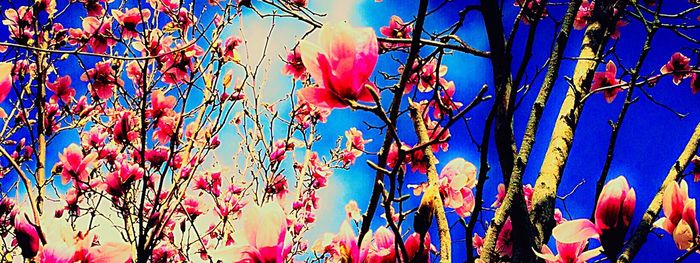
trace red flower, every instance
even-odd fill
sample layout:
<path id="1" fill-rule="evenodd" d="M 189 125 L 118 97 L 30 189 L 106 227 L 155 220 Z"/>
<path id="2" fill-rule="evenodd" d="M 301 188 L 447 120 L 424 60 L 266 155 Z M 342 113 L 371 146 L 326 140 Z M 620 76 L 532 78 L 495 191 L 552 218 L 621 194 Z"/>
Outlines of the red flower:
<path id="1" fill-rule="evenodd" d="M 287 55 L 285 66 L 283 68 L 282 73 L 286 75 L 292 75 L 295 79 L 300 80 L 306 80 L 307 77 L 306 72 L 306 68 L 303 63 L 300 53 L 296 49 L 292 49 Z"/>
<path id="2" fill-rule="evenodd" d="M 72 82 L 70 76 L 62 76 L 64 77 L 59 77 L 53 82 L 49 82 L 46 87 L 55 94 L 51 98 L 51 100 L 56 101 L 59 99 L 68 105 L 72 100 L 77 92 L 70 86 Z"/>
<path id="3" fill-rule="evenodd" d="M 116 42 L 111 32 L 111 27 L 112 19 L 99 19 L 95 17 L 85 17 L 82 22 L 84 37 L 88 39 L 87 42 L 94 52 L 97 53 L 104 54 L 108 47 L 114 46 Z"/>
<path id="4" fill-rule="evenodd" d="M 413 29 L 411 25 L 404 23 L 402 19 L 398 16 L 395 15 L 390 18 L 389 25 L 381 27 L 380 30 L 381 34 L 385 36 L 390 38 L 409 39 L 411 38 L 411 33 Z M 408 43 L 384 43 L 384 47 L 388 48 L 399 47 L 405 47 L 411 45 Z"/>
<path id="5" fill-rule="evenodd" d="M 93 97 L 97 97 L 101 99 L 109 99 L 113 95 L 114 89 L 117 85 L 122 86 L 123 82 L 120 78 L 116 78 L 114 70 L 112 68 L 111 61 L 106 61 L 102 62 L 95 63 L 95 68 L 87 70 L 87 72 L 81 75 L 81 81 L 93 81 L 89 86 L 90 93 Z"/>
<path id="6" fill-rule="evenodd" d="M 374 101 L 368 88 L 375 88 L 368 80 L 377 62 L 378 50 L 376 35 L 371 28 L 360 29 L 354 28 L 344 23 L 328 25 L 321 28 L 320 39 L 320 46 L 304 40 L 299 45 L 299 50 L 301 54 L 303 63 L 316 82 L 317 86 L 310 86 L 302 89 L 297 93 L 308 102 L 317 106 L 327 108 L 345 108 L 349 106 L 348 101 L 360 101 L 369 102 Z"/>
<path id="7" fill-rule="evenodd" d="M 173 96 L 166 96 L 163 90 L 158 89 L 153 91 L 151 95 L 151 100 L 152 108 L 150 112 L 150 116 L 155 119 L 157 119 L 173 110 L 173 109 L 177 103 L 177 99 Z"/>
<path id="8" fill-rule="evenodd" d="M 225 61 L 231 61 L 236 62 L 240 61 L 237 48 L 244 42 L 241 38 L 233 36 L 229 36 L 225 41 L 223 47 L 222 45 L 220 53 L 221 51 L 222 56 Z"/>
<path id="9" fill-rule="evenodd" d="M 677 52 L 672 55 L 671 59 L 659 70 L 663 74 L 673 74 L 673 84 L 679 85 L 682 79 L 684 79 L 690 76 L 690 59 L 679 52 Z"/>
<path id="10" fill-rule="evenodd" d="M 700 73 L 693 73 L 691 79 L 691 85 L 692 93 L 695 94 L 699 91 L 700 91 Z"/>
<path id="11" fill-rule="evenodd" d="M 614 100 L 618 93 L 623 88 L 616 86 L 622 82 L 620 80 L 616 79 L 617 69 L 615 65 L 611 60 L 606 65 L 606 70 L 603 72 L 596 72 L 593 77 L 593 82 L 591 85 L 591 91 L 595 91 L 602 88 L 606 89 L 603 91 L 605 100 L 610 103 Z M 614 85 L 616 87 L 610 87 Z"/>
<path id="12" fill-rule="evenodd" d="M 529 24 L 537 20 L 542 19 L 548 16 L 548 12 L 547 12 L 545 4 L 540 0 L 515 0 L 513 5 L 522 8 L 521 15 L 521 19 L 525 24 Z"/>
<path id="13" fill-rule="evenodd" d="M 580 30 L 586 27 L 592 17 L 595 2 L 590 2 L 587 0 L 583 0 L 576 15 L 573 25 L 573 26 L 576 30 Z"/>
<path id="14" fill-rule="evenodd" d="M 121 33 L 122 38 L 127 39 L 134 38 L 138 38 L 138 33 L 135 28 L 141 23 L 148 20 L 151 14 L 149 9 L 131 8 L 133 9 L 128 9 L 125 13 L 119 10 L 111 10 L 112 14 L 117 21 L 117 22 L 121 27 L 122 32 Z"/>

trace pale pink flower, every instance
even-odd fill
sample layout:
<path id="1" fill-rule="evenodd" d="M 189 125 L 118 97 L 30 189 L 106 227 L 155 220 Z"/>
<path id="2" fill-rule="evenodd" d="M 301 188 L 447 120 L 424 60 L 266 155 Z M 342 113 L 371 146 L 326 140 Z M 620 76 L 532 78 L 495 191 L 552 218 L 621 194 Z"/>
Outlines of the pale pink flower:
<path id="1" fill-rule="evenodd" d="M 573 243 L 566 243 L 556 242 L 556 247 L 559 254 L 555 256 L 548 246 L 543 245 L 542 249 L 542 253 L 535 252 L 537 256 L 543 259 L 548 263 L 585 263 L 592 258 L 600 254 L 601 250 L 600 248 L 590 250 L 583 252 L 586 248 L 588 241 L 584 239 L 584 241 Z"/>
<path id="2" fill-rule="evenodd" d="M 237 254 L 232 255 L 235 262 L 259 262 L 264 263 L 283 262 L 288 251 L 285 247 L 284 243 L 287 230 L 287 220 L 286 215 L 278 203 L 266 203 L 261 207 L 253 205 L 244 210 L 241 219 L 243 226 L 242 230 L 248 242 L 236 249 Z"/>
<path id="3" fill-rule="evenodd" d="M 474 196 L 472 190 L 476 185 L 476 167 L 472 164 L 461 158 L 456 158 L 448 163 L 442 170 L 439 177 L 440 179 L 440 191 L 444 198 L 445 206 L 455 209 L 458 215 L 462 217 L 466 217 L 470 216 L 475 204 Z"/>
<path id="4" fill-rule="evenodd" d="M 674 241 L 679 249 L 687 249 L 691 247 L 698 235 L 698 224 L 696 216 L 696 203 L 694 199 L 688 197 L 688 186 L 684 179 L 680 183 L 674 182 L 666 187 L 664 192 L 662 205 L 665 217 L 661 218 L 654 223 L 654 226 L 663 229 L 673 236 Z"/>
<path id="5" fill-rule="evenodd" d="M 375 232 L 371 246 L 369 249 L 366 262 L 371 263 L 395 263 L 397 258 L 396 254 L 395 243 L 395 237 L 393 232 L 386 228 L 387 227 L 382 226 Z"/>
<path id="6" fill-rule="evenodd" d="M 319 45 L 311 43 L 305 40 L 298 44 L 303 63 L 316 82 L 317 86 L 311 86 L 301 89 L 298 94 L 311 104 L 326 108 L 345 108 L 349 106 L 349 101 L 360 101 L 369 102 L 373 101 L 369 88 L 376 88 L 368 80 L 377 62 L 378 50 L 376 35 L 371 28 L 356 29 L 345 23 L 326 25 L 321 28 Z"/>
<path id="7" fill-rule="evenodd" d="M 333 251 L 332 255 L 335 262 L 361 263 L 366 260 L 371 240 L 371 233 L 367 233 L 367 238 L 363 238 L 362 245 L 358 245 L 358 241 L 354 231 L 349 223 L 346 219 L 341 225 L 339 232 L 332 240 Z"/>

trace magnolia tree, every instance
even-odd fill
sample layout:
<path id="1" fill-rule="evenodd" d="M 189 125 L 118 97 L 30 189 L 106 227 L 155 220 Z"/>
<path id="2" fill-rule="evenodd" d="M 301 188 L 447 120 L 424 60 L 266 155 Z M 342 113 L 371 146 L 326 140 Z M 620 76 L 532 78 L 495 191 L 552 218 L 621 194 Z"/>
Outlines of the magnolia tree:
<path id="1" fill-rule="evenodd" d="M 363 28 L 343 22 L 333 22 L 306 0 L 210 1 L 158 0 L 16 0 L 1 3 L 6 35 L 0 44 L 1 157 L 4 189 L 0 203 L 0 232 L 3 261 L 28 262 L 322 262 L 449 262 L 466 260 L 470 262 L 585 262 L 589 260 L 632 261 L 655 227 L 672 239 L 682 252 L 679 262 L 697 251 L 700 243 L 695 200 L 688 193 L 687 174 L 700 178 L 698 151 L 699 125 L 666 176 L 656 193 L 636 192 L 624 176 L 608 180 L 620 129 L 632 103 L 645 99 L 679 117 L 685 116 L 652 96 L 655 85 L 666 82 L 700 91 L 698 3 L 610 0 L 549 2 L 545 0 L 490 1 L 471 3 L 419 0 L 413 17 L 394 16 L 381 28 Z M 585 103 L 597 97 L 609 102 L 624 100 L 617 119 L 612 121 L 608 152 L 591 201 L 596 206 L 590 219 L 565 216 L 554 204 L 570 195 L 559 188 Z M 331 227 L 338 232 L 309 237 L 308 231 L 326 214 L 318 213 L 319 199 L 336 172 L 367 165 L 375 172 L 368 204 L 347 203 L 345 220 Z M 456 54 L 478 57 L 491 63 L 489 86 L 465 87 L 449 79 L 445 59 Z M 522 183 L 546 104 L 559 109 L 551 134 L 541 166 L 529 169 L 537 176 L 534 185 Z M 670 32 L 684 41 L 682 49 L 670 52 L 667 64 L 645 65 L 657 32 Z M 348 130 L 342 135 L 324 133 L 327 119 L 341 110 L 373 118 Z M 264 43 L 250 43 L 242 32 L 244 15 L 271 22 Z M 622 59 L 618 54 L 617 39 L 623 38 L 630 23 L 638 25 L 643 44 Z M 476 160 L 440 158 L 454 142 L 473 142 Z M 297 39 L 280 39 L 272 30 L 279 19 L 309 30 Z M 482 27 L 488 48 L 479 49 L 462 40 L 468 23 Z M 292 79 L 279 99 L 269 99 L 269 77 Z M 441 12 L 456 12 L 459 19 L 447 28 L 425 28 Z M 514 134 L 515 109 L 529 113 L 523 137 Z M 283 41 L 288 48 L 286 56 L 267 55 L 269 41 Z M 484 128 L 480 137 L 452 126 L 467 121 Z M 494 204 L 484 193 L 487 179 L 500 182 Z M 383 60 L 399 63 L 395 72 L 380 72 L 374 67 Z M 564 100 L 546 103 L 555 86 L 567 91 Z M 456 91 L 477 90 L 475 98 L 457 102 Z M 489 113 L 485 119 L 470 119 L 470 110 L 485 107 Z M 538 91 L 533 105 L 520 105 L 529 89 Z M 554 34 L 538 34 L 538 24 L 554 24 Z M 266 68 L 268 57 L 285 62 L 283 68 Z M 325 136 L 332 139 L 330 152 L 318 150 Z M 580 43 L 568 40 L 576 30 L 586 31 Z M 634 210 L 646 210 L 640 222 L 632 222 Z M 564 60 L 575 60 L 573 72 L 561 67 Z M 545 62 L 532 62 L 533 52 L 549 57 Z M 650 195 L 651 203 L 637 203 L 637 195 Z M 450 237 L 457 234 L 469 237 L 465 245 Z M 551 46 L 539 47 L 535 39 L 551 40 Z M 259 60 L 249 58 L 252 49 L 263 53 Z M 580 55 L 564 57 L 566 46 Z M 489 173 L 490 166 L 498 166 L 501 174 Z M 556 241 L 556 250 L 547 246 L 551 237 Z M 513 55 L 515 51 L 525 54 L 518 62 Z M 460 10 L 446 10 L 447 4 L 459 6 Z M 407 178 L 424 183 L 406 184 Z M 490 153 L 498 162 L 488 164 Z M 513 21 L 504 13 L 517 13 Z"/>

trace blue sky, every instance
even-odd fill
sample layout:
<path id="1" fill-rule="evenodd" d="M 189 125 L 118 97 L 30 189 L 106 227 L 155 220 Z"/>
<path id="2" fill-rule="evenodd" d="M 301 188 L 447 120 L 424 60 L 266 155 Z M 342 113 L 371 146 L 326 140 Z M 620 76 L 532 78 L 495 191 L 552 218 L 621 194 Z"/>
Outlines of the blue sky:
<path id="1" fill-rule="evenodd" d="M 669 79 L 662 79 L 658 85 L 648 90 L 657 100 L 671 106 L 679 112 L 690 113 L 688 117 L 679 119 L 642 96 L 631 108 L 621 130 L 609 178 L 625 175 L 637 193 L 637 206 L 632 228 L 636 225 L 669 169 L 686 143 L 694 127 L 700 120 L 700 95 L 692 96 L 688 79 L 679 86 L 673 85 Z M 588 217 L 594 208 L 593 199 L 595 184 L 604 162 L 610 134 L 609 120 L 616 119 L 622 104 L 624 92 L 612 103 L 608 105 L 600 95 L 590 98 L 584 109 L 560 190 L 564 194 L 583 180 L 587 181 L 566 202 L 572 218 Z M 350 171 L 337 171 L 330 180 L 330 186 L 322 194 L 321 212 L 315 228 L 309 234 L 310 239 L 322 232 L 335 232 L 344 218 L 343 204 L 355 199 L 362 209 L 366 209 L 375 172 L 363 164 L 368 156 L 363 156 Z M 354 25 L 372 27 L 378 32 L 379 28 L 387 24 L 391 15 L 398 15 L 405 20 L 411 20 L 417 9 L 417 1 L 384 0 L 381 4 L 370 0 L 331 1 L 310 0 L 310 8 L 328 14 L 321 22 L 347 21 Z M 454 81 L 457 87 L 456 100 L 466 102 L 472 99 L 483 84 L 493 87 L 489 60 L 462 54 L 455 54 L 444 57 L 443 64 L 449 67 L 446 79 Z M 291 86 L 289 78 L 278 73 L 283 65 L 276 55 L 283 55 L 307 29 L 306 25 L 290 18 L 277 21 L 274 40 L 264 66 L 269 70 L 269 101 L 280 98 Z M 380 122 L 369 114 L 348 110 L 334 110 L 327 123 L 318 128 L 324 137 L 316 151 L 325 153 L 348 128 L 357 127 L 363 130 L 367 137 L 375 140 L 367 146 L 372 152 L 379 149 L 382 137 L 375 131 L 367 131 L 361 121 Z M 561 77 L 554 87 L 542 120 L 525 178 L 525 183 L 534 183 L 544 155 L 560 105 L 566 91 L 566 85 Z M 669 31 L 661 29 L 653 43 L 653 48 L 641 73 L 646 75 L 654 73 L 677 51 L 691 55 L 685 47 L 693 47 Z M 439 169 L 451 159 L 461 157 L 479 166 L 477 149 L 469 140 L 464 123 L 459 123 L 451 129 L 452 137 L 449 152 L 437 154 L 440 160 Z M 637 20 L 621 29 L 621 38 L 617 46 L 617 53 L 625 66 L 630 67 L 635 63 L 644 39 L 643 29 Z M 244 10 L 244 27 L 234 27 L 227 33 L 245 36 L 249 41 L 250 61 L 256 61 L 261 52 L 253 47 L 261 44 L 269 26 L 270 20 L 262 21 L 248 10 Z M 657 238 L 652 234 L 638 257 L 638 262 L 668 262 L 681 255 L 670 237 Z M 478 49 L 487 50 L 488 46 L 481 16 L 472 12 L 457 36 Z M 546 60 L 555 29 L 552 20 L 545 19 L 539 27 L 535 53 L 528 71 L 529 75 Z M 477 1 L 460 1 L 449 2 L 446 7 L 429 17 L 425 27 L 428 32 L 439 31 L 451 25 L 457 18 L 457 12 L 464 6 Z M 540 81 L 535 81 L 534 89 L 525 96 L 521 107 L 516 111 L 514 122 L 516 141 L 520 142 Z M 483 196 L 485 205 L 492 204 L 501 176 L 493 144 L 488 158 L 492 166 Z M 487 102 L 468 113 L 470 128 L 476 138 L 481 138 L 484 120 L 490 106 Z M 404 60 L 405 54 L 391 53 L 380 58 L 377 70 L 395 74 L 398 64 L 390 56 Z M 66 136 L 50 145 L 48 159 L 50 168 L 64 147 L 75 140 L 75 136 Z M 464 257 L 464 232 L 458 224 L 452 234 L 455 259 Z M 519 64 L 522 54 L 527 26 L 521 25 L 513 50 L 513 65 Z M 573 31 L 564 57 L 576 57 L 584 31 Z M 404 118 L 399 124 L 400 135 L 410 143 L 416 142 L 411 124 Z M 517 10 L 506 2 L 504 16 L 505 31 L 509 32 Z M 564 60 L 559 76 L 572 76 L 575 60 Z M 407 174 L 407 183 L 417 183 L 426 180 L 424 174 Z M 565 6 L 553 6 L 548 10 L 553 17 L 561 18 Z M 234 143 L 233 132 L 224 130 L 221 138 L 223 143 Z M 671 12 L 687 5 L 666 4 L 664 11 Z M 700 194 L 695 183 L 690 183 L 690 197 Z M 220 160 L 227 157 L 226 146 L 216 152 Z M 78 27 L 80 21 L 61 21 L 68 27 Z M 12 174 L 3 180 L 3 188 L 16 179 Z M 373 230 L 382 225 L 384 220 L 377 217 L 373 222 Z M 4 26 L 0 31 L 0 40 L 6 41 L 7 32 Z M 448 218 L 452 224 L 458 219 L 457 214 L 449 213 Z M 74 84 L 79 83 L 77 71 L 73 76 Z M 484 230 L 478 224 L 477 232 L 483 235 Z M 443 1 L 431 1 L 432 8 Z M 696 65 L 697 57 L 691 57 L 691 63 Z M 485 218 L 491 218 L 491 212 L 485 211 Z M 390 85 L 390 82 L 379 81 L 379 85 Z M 84 11 L 78 10 L 76 15 L 85 16 Z M 694 256 L 689 259 L 700 260 L 700 256 Z M 409 219 L 404 228 L 412 225 Z M 410 189 L 403 189 L 403 193 L 410 193 Z M 412 204 L 417 205 L 417 197 Z"/>

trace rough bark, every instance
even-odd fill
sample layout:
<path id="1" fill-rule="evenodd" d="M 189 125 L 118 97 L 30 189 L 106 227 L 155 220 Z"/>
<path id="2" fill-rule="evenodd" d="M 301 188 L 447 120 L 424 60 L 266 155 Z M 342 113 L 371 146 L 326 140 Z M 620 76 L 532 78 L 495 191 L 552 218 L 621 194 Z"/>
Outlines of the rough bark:
<path id="1" fill-rule="evenodd" d="M 555 224 L 553 216 L 557 189 L 561 181 L 565 165 L 569 156 L 576 128 L 583 109 L 583 103 L 582 99 L 589 91 L 593 75 L 603 56 L 604 50 L 616 23 L 619 19 L 619 13 L 613 16 L 613 8 L 622 10 L 627 1 L 617 1 L 607 0 L 597 2 L 594 10 L 595 18 L 587 27 L 572 82 L 569 86 L 566 96 L 562 104 L 540 172 L 536 182 L 532 199 L 532 211 L 530 218 L 537 232 L 537 239 L 544 243 L 550 238 L 551 230 Z"/>
<path id="2" fill-rule="evenodd" d="M 519 153 L 514 164 L 514 169 L 510 177 L 510 181 L 507 187 L 507 192 L 503 202 L 497 211 L 486 234 L 484 247 L 482 250 L 482 257 L 486 262 L 490 262 L 495 256 L 495 244 L 500 230 L 510 214 L 513 214 L 513 222 L 519 224 L 516 228 L 525 230 L 527 232 L 532 231 L 532 226 L 529 221 L 527 209 L 522 191 L 522 177 L 529 159 L 530 154 L 535 141 L 536 132 L 544 110 L 544 108 L 558 75 L 564 51 L 567 44 L 574 20 L 582 0 L 572 0 L 564 17 L 560 31 L 549 59 L 550 63 L 546 75 L 531 111 L 526 130 Z M 539 246 L 540 240 L 524 239 L 531 246 Z"/>
<path id="3" fill-rule="evenodd" d="M 438 173 L 436 167 L 437 159 L 431 150 L 427 148 L 424 153 L 428 163 L 426 172 L 428 179 L 428 186 L 422 198 L 419 212 L 416 216 L 419 221 L 421 216 L 430 216 L 435 215 L 437 221 L 440 249 L 440 263 L 451 263 L 451 241 L 449 225 L 447 220 L 443 203 L 439 191 L 439 182 Z M 421 115 L 419 114 L 415 104 L 410 104 L 410 112 L 419 141 L 419 144 L 424 144 L 430 141 L 427 128 Z M 428 220 L 422 220 L 429 222 L 429 218 L 423 218 Z M 426 209 L 432 209 L 432 211 L 426 211 Z"/>

